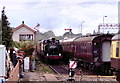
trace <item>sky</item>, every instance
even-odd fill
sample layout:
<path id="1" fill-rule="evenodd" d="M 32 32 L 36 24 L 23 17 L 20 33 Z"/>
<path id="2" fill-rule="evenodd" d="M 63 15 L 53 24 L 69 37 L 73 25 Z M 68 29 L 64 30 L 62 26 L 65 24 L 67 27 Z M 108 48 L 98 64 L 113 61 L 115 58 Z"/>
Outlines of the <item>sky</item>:
<path id="1" fill-rule="evenodd" d="M 5 12 L 8 18 L 9 23 L 10 21 L 10 26 L 12 27 L 16 27 L 18 26 L 24 21 L 26 25 L 32 28 L 36 26 L 39 22 L 40 25 L 39 28 L 38 28 L 40 32 L 45 32 L 49 30 L 52 30 L 55 34 L 57 36 L 61 36 L 66 32 L 68 32 L 64 29 L 68 29 L 71 28 L 73 33 L 76 34 L 80 33 L 84 34 L 89 33 L 93 33 L 94 29 L 97 33 L 98 29 L 98 25 L 103 23 L 103 19 L 104 19 L 104 23 L 110 23 L 115 24 L 113 23 L 118 23 L 118 1 L 120 0 L 0 0 L 0 12 L 5 5 Z M 82 28 L 82 30 L 80 29 Z M 0 13 L 1 15 L 1 12 Z M 108 17 L 105 17 L 106 16 Z M 82 27 L 81 26 L 82 24 Z"/>

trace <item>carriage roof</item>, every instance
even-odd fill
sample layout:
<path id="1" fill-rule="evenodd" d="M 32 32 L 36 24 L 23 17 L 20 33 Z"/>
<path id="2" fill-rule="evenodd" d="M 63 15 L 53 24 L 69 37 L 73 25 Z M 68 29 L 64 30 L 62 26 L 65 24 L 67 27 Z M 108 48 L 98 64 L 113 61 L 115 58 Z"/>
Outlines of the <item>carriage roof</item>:
<path id="1" fill-rule="evenodd" d="M 73 42 L 86 41 L 93 41 L 94 38 L 98 36 L 87 36 L 85 37 L 78 37 L 66 39 L 61 42 Z"/>
<path id="2" fill-rule="evenodd" d="M 120 34 L 118 34 L 116 35 L 111 39 L 114 40 L 120 40 Z"/>
<path id="3" fill-rule="evenodd" d="M 72 42 L 77 38 L 75 37 L 73 38 L 64 39 L 62 42 Z"/>
<path id="4" fill-rule="evenodd" d="M 76 42 L 83 41 L 87 41 L 91 42 L 95 40 L 96 38 L 105 36 L 108 37 L 112 37 L 112 35 L 110 34 L 100 34 L 96 35 L 86 36 L 81 37 L 77 37 L 65 39 L 60 42 Z"/>
<path id="5" fill-rule="evenodd" d="M 88 37 L 81 37 L 77 38 L 74 40 L 75 42 L 80 41 L 91 41 L 97 36 L 92 36 Z"/>

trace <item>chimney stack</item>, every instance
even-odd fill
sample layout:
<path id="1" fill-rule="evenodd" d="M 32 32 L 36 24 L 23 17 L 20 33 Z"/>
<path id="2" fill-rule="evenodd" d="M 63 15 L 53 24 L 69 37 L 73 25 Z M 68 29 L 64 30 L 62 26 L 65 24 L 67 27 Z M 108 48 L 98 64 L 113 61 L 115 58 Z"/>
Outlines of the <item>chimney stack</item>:
<path id="1" fill-rule="evenodd" d="M 24 24 L 24 21 L 22 21 L 22 24 Z"/>

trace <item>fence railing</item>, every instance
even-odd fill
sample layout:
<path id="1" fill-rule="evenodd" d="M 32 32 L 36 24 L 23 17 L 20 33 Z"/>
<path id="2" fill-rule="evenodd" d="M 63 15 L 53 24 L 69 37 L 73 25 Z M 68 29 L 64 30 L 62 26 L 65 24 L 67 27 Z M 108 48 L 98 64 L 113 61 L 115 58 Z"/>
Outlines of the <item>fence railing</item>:
<path id="1" fill-rule="evenodd" d="M 7 81 L 16 81 L 16 83 L 19 79 L 19 68 L 20 64 L 18 60 L 16 67 L 15 65 L 14 69 L 10 72 L 10 75 Z"/>

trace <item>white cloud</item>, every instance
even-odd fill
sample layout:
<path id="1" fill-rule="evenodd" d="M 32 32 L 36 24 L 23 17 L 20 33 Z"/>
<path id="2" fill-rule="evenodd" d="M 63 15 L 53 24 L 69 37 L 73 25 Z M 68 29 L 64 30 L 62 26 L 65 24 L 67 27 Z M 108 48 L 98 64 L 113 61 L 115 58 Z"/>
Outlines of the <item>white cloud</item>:
<path id="1" fill-rule="evenodd" d="M 0 0 L 0 5 L 1 11 L 4 5 L 6 8 L 6 13 L 12 26 L 16 27 L 16 26 L 20 25 L 22 20 L 24 20 L 27 26 L 33 27 L 38 23 L 42 24 L 41 25 L 41 31 L 45 31 L 50 28 L 50 29 L 54 30 L 56 35 L 63 35 L 64 31 L 65 33 L 64 29 L 67 28 L 71 27 L 73 29 L 73 33 L 79 33 L 80 31 L 80 25 L 82 21 L 85 21 L 85 23 L 83 23 L 83 31 L 84 35 L 87 31 L 87 33 L 93 33 L 93 29 L 97 31 L 97 26 L 101 23 L 103 22 L 103 16 L 106 16 L 107 14 L 107 18 L 105 18 L 105 22 L 108 23 L 117 23 L 117 18 L 118 10 L 117 5 L 118 0 L 33 0 L 26 0 L 22 1 L 14 0 L 2 0 L 1 2 Z"/>

